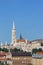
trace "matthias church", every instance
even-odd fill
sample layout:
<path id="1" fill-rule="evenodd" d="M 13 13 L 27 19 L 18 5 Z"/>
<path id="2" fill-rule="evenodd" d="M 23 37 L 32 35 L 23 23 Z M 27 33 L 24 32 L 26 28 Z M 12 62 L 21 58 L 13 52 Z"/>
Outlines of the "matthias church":
<path id="1" fill-rule="evenodd" d="M 1 43 L 0 46 L 0 48 L 5 48 L 12 49 L 16 48 L 24 51 L 25 52 L 32 52 L 32 49 L 38 48 L 36 49 L 42 48 L 43 51 L 43 39 L 40 39 L 34 40 L 30 42 L 29 40 L 25 40 L 22 36 L 21 33 L 19 39 L 16 39 L 16 29 L 13 21 L 12 31 L 12 32 L 11 36 L 12 34 L 12 39 L 10 44 L 7 43 L 7 42 L 4 44 Z"/>

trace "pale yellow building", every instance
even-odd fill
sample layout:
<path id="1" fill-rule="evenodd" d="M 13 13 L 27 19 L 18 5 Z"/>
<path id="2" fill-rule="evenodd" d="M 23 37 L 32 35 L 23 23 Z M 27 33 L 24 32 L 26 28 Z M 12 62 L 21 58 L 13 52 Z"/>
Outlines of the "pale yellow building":
<path id="1" fill-rule="evenodd" d="M 33 63 L 31 64 L 36 65 L 43 65 L 43 58 L 34 58 L 32 59 Z"/>
<path id="2" fill-rule="evenodd" d="M 37 52 L 33 58 L 32 57 L 32 61 L 33 63 L 31 64 L 36 65 L 43 65 L 43 52 Z"/>

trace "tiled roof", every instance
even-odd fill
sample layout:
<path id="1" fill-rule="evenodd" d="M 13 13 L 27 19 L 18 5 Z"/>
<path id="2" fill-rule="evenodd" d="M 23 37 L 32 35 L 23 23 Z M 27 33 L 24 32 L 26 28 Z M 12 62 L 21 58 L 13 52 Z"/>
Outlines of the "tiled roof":
<path id="1" fill-rule="evenodd" d="M 27 42 L 23 39 L 16 40 L 17 43 L 21 42 L 25 42 L 25 43 Z"/>
<path id="2" fill-rule="evenodd" d="M 38 52 L 35 54 L 43 54 L 43 52 Z"/>
<path id="3" fill-rule="evenodd" d="M 6 58 L 6 57 L 8 53 L 9 52 L 0 52 L 0 61 L 3 60 L 9 60 L 9 58 Z"/>
<path id="4" fill-rule="evenodd" d="M 20 33 L 20 39 L 16 40 L 17 43 L 22 42 L 26 43 L 26 41 L 22 36 Z M 27 40 L 27 43 L 29 43 L 31 42 Z"/>
<path id="5" fill-rule="evenodd" d="M 19 39 L 15 41 L 18 43 L 22 42 L 26 43 L 26 40 L 22 39 Z M 30 44 L 30 41 L 27 40 L 27 44 Z"/>
<path id="6" fill-rule="evenodd" d="M 5 52 L 0 52 L 0 56 L 4 56 L 9 53 Z"/>

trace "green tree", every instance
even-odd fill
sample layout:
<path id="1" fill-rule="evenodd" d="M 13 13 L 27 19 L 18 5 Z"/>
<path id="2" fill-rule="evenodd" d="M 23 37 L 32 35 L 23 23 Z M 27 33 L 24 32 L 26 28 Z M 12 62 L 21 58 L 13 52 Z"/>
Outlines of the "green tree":
<path id="1" fill-rule="evenodd" d="M 11 51 L 18 52 L 23 52 L 23 50 L 15 48 Z"/>
<path id="2" fill-rule="evenodd" d="M 14 48 L 14 52 L 20 52 L 20 49 Z"/>
<path id="3" fill-rule="evenodd" d="M 6 52 L 10 52 L 9 51 L 7 48 L 3 48 L 2 51 Z"/>
<path id="4" fill-rule="evenodd" d="M 0 48 L 0 51 L 2 51 L 2 48 Z"/>
<path id="5" fill-rule="evenodd" d="M 38 49 L 32 49 L 32 54 L 38 52 Z"/>
<path id="6" fill-rule="evenodd" d="M 40 48 L 39 47 L 38 52 L 42 52 L 42 48 Z"/>
<path id="7" fill-rule="evenodd" d="M 31 65 L 33 64 L 29 64 L 27 65 Z"/>

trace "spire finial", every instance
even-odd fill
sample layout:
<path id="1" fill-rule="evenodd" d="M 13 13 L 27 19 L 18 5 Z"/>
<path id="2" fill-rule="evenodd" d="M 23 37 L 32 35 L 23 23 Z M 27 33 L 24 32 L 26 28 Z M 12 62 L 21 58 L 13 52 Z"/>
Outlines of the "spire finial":
<path id="1" fill-rule="evenodd" d="M 15 29 L 14 20 L 13 22 L 13 29 Z"/>
<path id="2" fill-rule="evenodd" d="M 22 39 L 22 36 L 20 32 L 20 39 Z"/>

